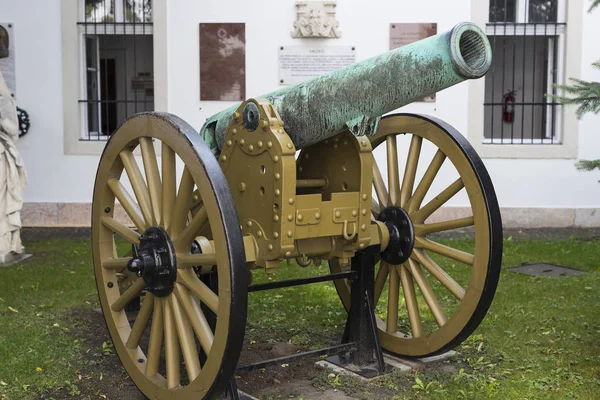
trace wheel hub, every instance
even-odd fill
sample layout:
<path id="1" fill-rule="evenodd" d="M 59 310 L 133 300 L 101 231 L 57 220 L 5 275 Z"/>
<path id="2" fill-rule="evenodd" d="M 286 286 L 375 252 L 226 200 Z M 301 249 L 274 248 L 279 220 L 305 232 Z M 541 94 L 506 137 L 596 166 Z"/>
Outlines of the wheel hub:
<path id="1" fill-rule="evenodd" d="M 135 250 L 134 257 L 128 262 L 128 269 L 144 279 L 147 286 L 146 289 L 158 297 L 163 297 L 167 296 L 172 292 L 177 276 L 177 268 L 175 252 L 172 242 L 165 230 L 159 227 L 151 227 L 140 236 L 140 246 Z"/>
<path id="2" fill-rule="evenodd" d="M 384 209 L 379 215 L 377 220 L 384 222 L 388 229 L 390 236 L 389 243 L 386 249 L 380 253 L 383 260 L 393 265 L 401 264 L 407 261 L 413 249 L 415 240 L 414 229 L 412 222 L 407 212 L 402 208 L 395 206 L 391 206 Z"/>

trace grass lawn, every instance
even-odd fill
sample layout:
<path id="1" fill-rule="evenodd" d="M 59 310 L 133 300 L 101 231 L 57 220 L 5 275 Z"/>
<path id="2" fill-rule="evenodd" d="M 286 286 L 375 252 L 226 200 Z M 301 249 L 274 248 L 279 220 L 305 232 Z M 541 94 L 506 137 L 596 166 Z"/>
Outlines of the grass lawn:
<path id="1" fill-rule="evenodd" d="M 488 316 L 472 337 L 457 349 L 459 353 L 443 368 L 429 368 L 409 374 L 394 373 L 369 384 L 341 376 L 330 377 L 326 371 L 312 376 L 312 384 L 321 389 L 334 388 L 356 398 L 391 398 L 471 399 L 492 397 L 502 399 L 600 399 L 600 240 L 571 240 L 549 241 L 507 239 L 504 245 L 504 267 L 531 262 L 547 262 L 577 268 L 587 272 L 579 276 L 567 278 L 537 278 L 503 271 L 497 293 Z M 80 311 L 98 307 L 91 262 L 90 240 L 47 240 L 28 244 L 27 250 L 35 256 L 16 266 L 0 267 L 0 399 L 36 399 L 51 393 L 62 393 L 56 398 L 103 398 L 102 390 L 92 390 L 95 384 L 115 373 L 107 369 L 103 357 L 115 357 L 107 340 L 93 341 L 84 332 L 86 323 Z M 332 283 L 324 283 L 295 288 L 250 294 L 249 322 L 246 334 L 248 346 L 258 343 L 285 342 L 308 347 L 317 347 L 336 343 L 341 335 L 345 314 Z M 274 279 L 286 279 L 328 272 L 326 267 L 302 269 L 294 265 L 287 267 L 282 265 Z M 461 239 L 452 241 L 452 247 L 469 249 L 473 242 Z M 269 279 L 261 271 L 255 271 L 255 283 Z M 278 397 L 277 388 L 274 384 L 269 396 Z"/>

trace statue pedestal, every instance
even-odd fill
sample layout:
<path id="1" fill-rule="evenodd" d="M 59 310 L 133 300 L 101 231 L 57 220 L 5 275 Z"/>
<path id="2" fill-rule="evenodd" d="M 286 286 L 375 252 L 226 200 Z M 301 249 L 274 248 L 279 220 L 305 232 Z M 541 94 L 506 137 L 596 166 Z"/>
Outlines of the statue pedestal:
<path id="1" fill-rule="evenodd" d="M 27 259 L 32 256 L 32 254 L 22 253 L 8 252 L 10 253 L 0 253 L 0 267 L 15 264 L 23 261 Z"/>

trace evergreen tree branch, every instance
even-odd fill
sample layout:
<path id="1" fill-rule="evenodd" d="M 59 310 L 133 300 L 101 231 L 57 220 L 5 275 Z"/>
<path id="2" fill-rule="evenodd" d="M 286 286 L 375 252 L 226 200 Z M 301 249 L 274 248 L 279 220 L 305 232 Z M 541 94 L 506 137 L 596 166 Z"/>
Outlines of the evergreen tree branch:
<path id="1" fill-rule="evenodd" d="M 552 98 L 564 104 L 572 104 L 580 106 L 576 110 L 576 114 L 578 119 L 582 118 L 584 114 L 591 112 L 595 114 L 600 113 L 600 82 L 586 81 L 575 78 L 571 78 L 570 81 L 575 83 L 571 85 L 553 85 L 554 89 L 562 90 L 564 94 L 562 95 L 548 94 L 548 97 Z M 600 69 L 600 61 L 591 64 L 596 68 Z M 600 0 L 596 0 L 598 4 L 600 4 Z"/>
<path id="2" fill-rule="evenodd" d="M 581 160 L 576 163 L 576 167 L 578 170 L 587 171 L 591 171 L 595 169 L 596 169 L 600 170 L 600 159 L 598 160 Z"/>

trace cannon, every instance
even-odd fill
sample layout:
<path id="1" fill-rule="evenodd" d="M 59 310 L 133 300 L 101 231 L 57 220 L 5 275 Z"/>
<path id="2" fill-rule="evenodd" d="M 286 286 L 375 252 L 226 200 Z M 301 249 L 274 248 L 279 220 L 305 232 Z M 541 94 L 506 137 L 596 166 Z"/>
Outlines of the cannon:
<path id="1" fill-rule="evenodd" d="M 342 303 L 353 319 L 338 350 L 351 351 L 357 361 L 373 358 L 373 352 L 356 350 L 356 326 L 371 327 L 371 342 L 380 363 L 380 350 L 412 358 L 442 353 L 464 341 L 482 321 L 492 301 L 499 278 L 502 252 L 501 218 L 495 193 L 485 166 L 464 137 L 448 124 L 430 116 L 391 112 L 418 99 L 468 79 L 481 78 L 491 65 L 491 48 L 483 31 L 471 23 L 460 23 L 450 31 L 333 72 L 310 81 L 247 100 L 209 118 L 199 132 L 173 114 L 154 112 L 137 114 L 127 119 L 111 136 L 100 159 L 94 189 L 92 216 L 93 262 L 100 302 L 115 349 L 132 380 L 151 399 L 213 398 L 230 387 L 243 344 L 249 291 L 298 284 L 286 281 L 251 285 L 252 272 L 261 269 L 271 274 L 287 259 L 304 268 L 328 260 L 331 275 L 313 277 L 311 282 L 333 280 Z M 472 249 L 440 243 L 437 236 L 457 228 L 471 231 L 475 240 Z M 471 204 L 468 213 L 444 218 L 435 212 L 461 191 Z"/>

